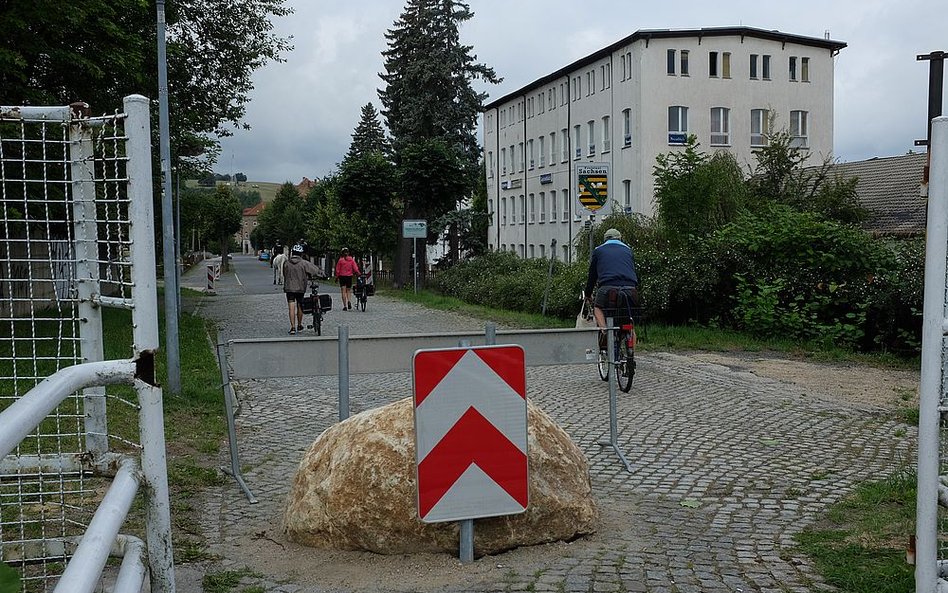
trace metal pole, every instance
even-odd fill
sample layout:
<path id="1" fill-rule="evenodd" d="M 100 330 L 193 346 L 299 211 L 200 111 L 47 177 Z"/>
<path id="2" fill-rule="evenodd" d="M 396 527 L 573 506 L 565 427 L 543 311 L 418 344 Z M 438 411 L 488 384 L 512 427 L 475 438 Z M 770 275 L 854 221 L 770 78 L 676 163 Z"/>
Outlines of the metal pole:
<path id="1" fill-rule="evenodd" d="M 418 289 L 418 265 L 417 248 L 416 244 L 417 242 L 417 238 L 413 238 L 413 246 L 412 253 L 413 265 L 414 287 L 414 292 L 417 293 Z"/>
<path id="2" fill-rule="evenodd" d="M 222 388 L 224 398 L 226 419 L 228 428 L 228 439 L 231 465 L 230 469 L 221 466 L 223 472 L 233 477 L 245 494 L 251 504 L 256 504 L 257 500 L 243 479 L 240 467 L 238 448 L 235 423 L 234 395 L 227 368 L 226 356 L 223 343 L 217 343 L 217 350 L 218 363 L 221 372 Z"/>
<path id="3" fill-rule="evenodd" d="M 142 445 L 141 460 L 146 496 L 146 541 L 149 560 L 150 590 L 156 593 L 175 593 L 175 586 L 167 463 L 165 448 L 162 396 L 162 389 L 148 384 L 140 380 L 135 380 L 140 406 L 140 441 Z"/>
<path id="4" fill-rule="evenodd" d="M 489 321 L 485 323 L 485 345 L 496 345 L 496 324 Z"/>
<path id="5" fill-rule="evenodd" d="M 338 371 L 339 391 L 339 421 L 345 421 L 349 416 L 349 369 L 348 346 L 349 329 L 348 326 L 339 326 L 338 331 L 338 361 L 339 367 Z M 318 306 L 317 302 L 314 306 Z"/>
<path id="6" fill-rule="evenodd" d="M 916 566 L 915 573 L 916 591 L 920 593 L 933 593 L 938 589 L 939 571 L 937 562 L 938 546 L 938 503 L 940 440 L 939 434 L 943 354 L 945 332 L 946 284 L 946 252 L 948 248 L 948 117 L 939 117 L 932 122 L 931 171 L 928 210 L 924 292 L 918 433 L 916 547 Z"/>
<path id="7" fill-rule="evenodd" d="M 169 112 L 165 33 L 166 26 L 165 19 L 164 0 L 157 0 L 158 76 L 160 164 L 163 182 L 162 189 L 163 258 L 165 287 L 165 308 L 167 372 L 168 388 L 173 395 L 181 395 L 178 319 L 178 290 L 175 254 L 175 232 L 171 186 Z"/>
<path id="8" fill-rule="evenodd" d="M 462 563 L 468 564 L 473 562 L 474 556 L 474 523 L 472 518 L 459 521 L 459 558 Z M 459 341 L 459 347 L 469 348 L 471 344 L 470 340 L 463 339 Z M 484 329 L 489 336 L 490 329 L 489 325 Z"/>
<path id="9" fill-rule="evenodd" d="M 608 382 L 609 390 L 609 414 L 610 436 L 608 441 L 600 440 L 598 445 L 611 447 L 629 472 L 632 471 L 631 465 L 623 454 L 618 445 L 617 439 L 618 435 L 617 418 L 617 402 L 616 383 L 618 379 L 619 368 L 615 364 L 615 332 L 614 321 L 612 317 L 607 317 L 607 358 L 609 366 L 609 378 Z"/>

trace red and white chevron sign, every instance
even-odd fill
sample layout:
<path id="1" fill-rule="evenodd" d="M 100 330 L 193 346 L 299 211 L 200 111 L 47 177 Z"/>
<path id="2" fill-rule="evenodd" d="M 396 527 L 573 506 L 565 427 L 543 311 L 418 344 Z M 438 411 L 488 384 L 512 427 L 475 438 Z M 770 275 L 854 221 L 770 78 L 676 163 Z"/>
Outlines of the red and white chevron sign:
<path id="1" fill-rule="evenodd" d="M 416 351 L 413 361 L 414 408 L 419 517 L 426 523 L 451 521 L 520 513 L 526 510 L 528 503 L 527 424 L 524 350 L 519 346 L 507 345 Z"/>

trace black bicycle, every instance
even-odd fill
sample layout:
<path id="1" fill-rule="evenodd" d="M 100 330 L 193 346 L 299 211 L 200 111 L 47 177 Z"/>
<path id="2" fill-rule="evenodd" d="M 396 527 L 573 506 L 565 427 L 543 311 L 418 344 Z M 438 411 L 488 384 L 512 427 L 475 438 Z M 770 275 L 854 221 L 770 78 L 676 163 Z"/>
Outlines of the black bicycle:
<path id="1" fill-rule="evenodd" d="M 632 298 L 623 291 L 619 290 L 616 299 L 616 306 L 605 311 L 607 318 L 612 315 L 614 326 L 613 352 L 610 357 L 605 347 L 599 350 L 598 361 L 598 369 L 600 377 L 603 381 L 609 381 L 612 367 L 615 367 L 615 374 L 617 385 L 622 392 L 629 392 L 633 381 L 636 365 L 635 356 L 636 335 L 632 312 L 633 307 Z"/>
<path id="2" fill-rule="evenodd" d="M 356 308 L 365 311 L 367 303 L 367 297 L 374 295 L 374 284 L 366 284 L 366 274 L 361 274 L 356 278 L 356 282 L 352 289 L 356 302 Z"/>
<path id="3" fill-rule="evenodd" d="M 319 293 L 319 279 L 315 277 L 311 277 L 309 282 L 310 288 L 310 294 L 303 299 L 303 314 L 313 314 L 313 323 L 307 326 L 308 329 L 315 329 L 317 337 L 321 335 L 322 324 L 324 313 L 330 311 L 332 307 L 332 302 L 331 295 L 323 293 Z"/>

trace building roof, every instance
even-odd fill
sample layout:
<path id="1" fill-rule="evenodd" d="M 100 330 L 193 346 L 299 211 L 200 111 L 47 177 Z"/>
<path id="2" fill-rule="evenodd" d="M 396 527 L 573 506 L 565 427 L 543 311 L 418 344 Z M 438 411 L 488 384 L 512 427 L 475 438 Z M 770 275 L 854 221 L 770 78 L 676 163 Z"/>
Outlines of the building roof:
<path id="1" fill-rule="evenodd" d="M 928 159 L 927 153 L 910 153 L 891 157 L 878 157 L 862 161 L 833 164 L 831 171 L 843 178 L 858 178 L 856 192 L 859 203 L 870 211 L 870 216 L 863 226 L 873 234 L 895 236 L 907 236 L 924 234 L 926 225 L 927 200 L 920 195 L 924 168 Z"/>
<path id="2" fill-rule="evenodd" d="M 639 30 L 623 38 L 556 71 L 542 77 L 485 105 L 484 110 L 494 108 L 535 88 L 541 87 L 572 72 L 609 55 L 614 51 L 636 41 L 643 41 L 647 44 L 650 39 L 683 38 L 694 38 L 730 36 L 751 37 L 823 48 L 837 52 L 848 45 L 844 42 L 823 38 L 804 36 L 744 26 L 730 26 L 728 27 L 711 27 L 696 29 L 653 29 Z"/>
<path id="3" fill-rule="evenodd" d="M 258 216 L 266 206 L 265 202 L 261 202 L 251 207 L 245 208 L 242 213 L 242 216 L 246 217 L 249 216 Z"/>
<path id="4" fill-rule="evenodd" d="M 307 197 L 309 192 L 316 184 L 316 182 L 306 177 L 303 177 L 300 183 L 295 186 L 299 194 L 303 197 Z"/>

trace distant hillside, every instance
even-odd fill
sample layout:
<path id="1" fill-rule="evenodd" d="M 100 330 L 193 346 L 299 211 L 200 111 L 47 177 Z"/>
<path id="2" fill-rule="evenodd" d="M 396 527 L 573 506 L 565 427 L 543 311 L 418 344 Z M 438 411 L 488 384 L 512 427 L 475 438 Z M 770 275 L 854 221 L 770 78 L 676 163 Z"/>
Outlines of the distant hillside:
<path id="1" fill-rule="evenodd" d="M 256 191 L 260 194 L 262 201 L 266 203 L 272 201 L 282 185 L 282 183 L 263 182 L 253 181 L 241 182 L 236 184 L 236 189 L 243 192 L 247 192 Z M 199 187 L 197 180 L 190 179 L 185 181 L 186 187 Z M 218 181 L 218 185 L 225 185 L 231 182 Z"/>

